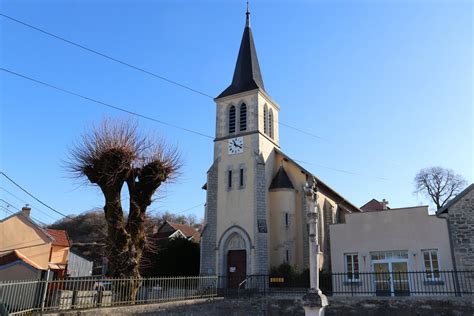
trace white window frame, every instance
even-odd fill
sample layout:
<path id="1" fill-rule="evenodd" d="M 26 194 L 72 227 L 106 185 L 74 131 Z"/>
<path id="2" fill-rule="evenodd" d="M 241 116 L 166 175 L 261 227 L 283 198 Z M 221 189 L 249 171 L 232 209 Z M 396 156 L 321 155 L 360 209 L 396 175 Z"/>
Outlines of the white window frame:
<path id="1" fill-rule="evenodd" d="M 346 275 L 346 281 L 349 282 L 360 282 L 360 269 L 359 254 L 357 253 L 345 253 L 344 256 L 344 260 Z M 351 263 L 352 271 L 348 271 L 348 257 L 352 258 L 351 259 Z M 357 271 L 355 271 L 354 266 L 354 256 L 357 256 L 357 267 L 358 267 Z M 352 273 L 352 277 L 350 279 L 349 277 L 349 273 Z M 355 277 L 357 274 L 357 278 Z"/>
<path id="2" fill-rule="evenodd" d="M 438 249 L 424 249 L 420 251 L 422 252 L 422 258 L 424 273 L 425 271 L 424 276 L 427 281 L 437 281 L 441 280 L 441 267 L 439 254 Z M 438 265 L 437 270 L 434 270 L 433 265 L 433 260 L 432 253 L 435 252 L 436 254 L 437 263 Z M 425 259 L 425 254 L 427 253 L 429 254 L 429 258 L 430 270 L 427 270 Z M 439 277 L 435 277 L 435 272 L 437 272 L 438 276 Z M 428 276 L 429 273 L 432 276 Z"/>

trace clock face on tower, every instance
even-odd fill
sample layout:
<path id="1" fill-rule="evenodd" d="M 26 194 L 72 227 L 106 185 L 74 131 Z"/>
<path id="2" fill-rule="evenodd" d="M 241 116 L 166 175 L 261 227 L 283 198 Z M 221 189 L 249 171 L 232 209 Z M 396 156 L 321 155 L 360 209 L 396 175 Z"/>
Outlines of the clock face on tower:
<path id="1" fill-rule="evenodd" d="M 244 146 L 243 137 L 239 137 L 235 138 L 232 138 L 228 140 L 228 154 L 231 155 L 242 153 L 243 153 L 244 149 Z"/>

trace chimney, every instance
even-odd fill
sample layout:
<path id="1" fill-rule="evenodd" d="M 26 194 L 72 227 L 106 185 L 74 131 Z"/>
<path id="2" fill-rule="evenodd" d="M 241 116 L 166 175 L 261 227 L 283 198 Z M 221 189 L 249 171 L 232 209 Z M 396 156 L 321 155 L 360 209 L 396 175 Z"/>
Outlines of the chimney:
<path id="1" fill-rule="evenodd" d="M 383 199 L 382 202 L 382 208 L 383 210 L 387 210 L 388 208 L 388 206 L 389 202 L 385 199 Z"/>
<path id="2" fill-rule="evenodd" d="M 30 217 L 31 207 L 27 204 L 23 207 L 22 208 L 22 213 L 24 216 L 29 218 Z"/>

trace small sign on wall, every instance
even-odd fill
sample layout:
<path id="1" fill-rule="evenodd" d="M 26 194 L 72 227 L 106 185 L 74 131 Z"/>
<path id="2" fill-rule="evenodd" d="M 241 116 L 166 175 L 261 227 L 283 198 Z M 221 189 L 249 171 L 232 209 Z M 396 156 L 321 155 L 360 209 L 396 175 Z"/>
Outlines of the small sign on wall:
<path id="1" fill-rule="evenodd" d="M 229 270 L 229 272 L 233 273 L 236 272 L 236 267 L 230 267 Z"/>
<path id="2" fill-rule="evenodd" d="M 258 232 L 261 233 L 267 233 L 267 229 L 266 220 L 264 219 L 259 219 L 257 220 Z"/>

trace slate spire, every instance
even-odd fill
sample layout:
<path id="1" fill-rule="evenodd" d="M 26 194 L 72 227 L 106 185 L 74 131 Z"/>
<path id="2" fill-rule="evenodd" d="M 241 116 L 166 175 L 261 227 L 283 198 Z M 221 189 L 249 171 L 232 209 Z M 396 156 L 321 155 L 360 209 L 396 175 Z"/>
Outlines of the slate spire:
<path id="1" fill-rule="evenodd" d="M 264 90 L 263 79 L 260 70 L 258 59 L 250 25 L 250 13 L 247 1 L 246 23 L 243 35 L 237 60 L 231 85 L 220 94 L 217 98 L 219 98 L 247 91 L 259 88 Z"/>

